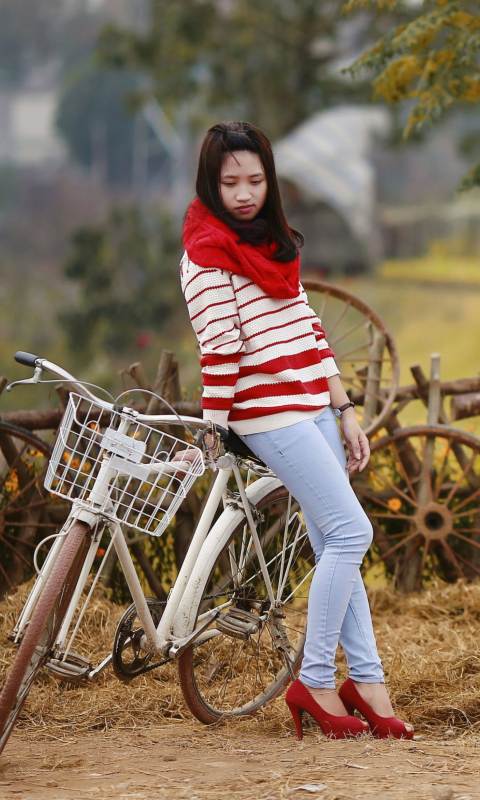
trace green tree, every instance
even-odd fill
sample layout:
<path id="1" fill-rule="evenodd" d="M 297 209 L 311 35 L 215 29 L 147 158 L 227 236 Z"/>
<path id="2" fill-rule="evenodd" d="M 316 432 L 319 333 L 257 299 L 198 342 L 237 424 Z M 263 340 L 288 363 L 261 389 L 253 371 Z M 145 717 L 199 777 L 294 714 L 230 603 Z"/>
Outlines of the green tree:
<path id="1" fill-rule="evenodd" d="M 139 102 L 152 94 L 171 113 L 180 100 L 193 102 L 204 116 L 202 124 L 213 116 L 235 115 L 248 119 L 265 128 L 273 138 L 281 136 L 314 112 L 347 99 L 367 96 L 367 81 L 362 87 L 348 83 L 332 65 L 343 52 L 340 29 L 346 22 L 342 14 L 343 0 L 322 3 L 317 0 L 235 0 L 223 4 L 215 0 L 150 0 L 150 25 L 143 34 L 112 25 L 105 28 L 99 39 L 99 56 L 105 65 L 138 70 L 150 79 L 148 90 L 138 97 Z M 372 24 L 373 15 L 369 15 L 369 24 L 359 28 L 362 36 Z"/>
<path id="2" fill-rule="evenodd" d="M 125 101 L 138 84 L 137 76 L 129 72 L 121 72 L 117 70 L 99 69 L 88 60 L 81 68 L 71 73 L 64 85 L 58 104 L 56 122 L 58 129 L 66 141 L 72 154 L 78 162 L 89 168 L 99 155 L 94 151 L 99 150 L 104 161 L 109 181 L 113 183 L 130 183 L 132 170 L 134 125 L 132 114 L 127 109 Z"/>
<path id="3" fill-rule="evenodd" d="M 462 105 L 480 102 L 480 3 L 473 0 L 426 0 L 414 7 L 414 18 L 389 30 L 374 46 L 352 65 L 348 71 L 355 78 L 365 70 L 374 75 L 374 96 L 383 98 L 390 103 L 408 102 L 410 111 L 404 132 L 407 137 L 438 121 L 447 110 Z M 373 7 L 389 11 L 401 5 L 401 0 L 349 0 L 346 10 L 364 9 Z M 459 188 L 466 189 L 480 184 L 480 162 L 473 166 Z"/>
<path id="4" fill-rule="evenodd" d="M 86 363 L 97 349 L 114 356 L 131 351 L 152 333 L 165 331 L 182 299 L 178 286 L 178 235 L 170 230 L 169 221 L 162 218 L 142 216 L 138 208 L 134 206 L 127 208 L 113 208 L 104 226 L 78 228 L 71 236 L 71 253 L 66 262 L 64 272 L 67 278 L 77 283 L 79 290 L 77 303 L 61 315 L 60 321 L 67 335 L 69 345 L 77 357 Z"/>

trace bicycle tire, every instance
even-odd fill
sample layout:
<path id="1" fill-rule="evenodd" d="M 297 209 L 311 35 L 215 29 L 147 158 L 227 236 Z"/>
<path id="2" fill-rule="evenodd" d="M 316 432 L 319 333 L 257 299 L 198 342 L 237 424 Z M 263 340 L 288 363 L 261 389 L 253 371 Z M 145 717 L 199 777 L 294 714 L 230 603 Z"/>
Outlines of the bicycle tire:
<path id="1" fill-rule="evenodd" d="M 88 549 L 87 532 L 92 529 L 86 523 L 76 522 L 72 526 L 61 549 L 57 560 L 39 598 L 0 696 L 0 755 L 3 750 L 14 727 L 35 677 L 48 659 L 65 614 Z"/>
<path id="2" fill-rule="evenodd" d="M 29 430 L 20 426 L 12 424 L 0 419 L 0 431 L 8 434 L 16 438 L 22 439 L 26 442 L 39 447 L 37 448 L 44 452 L 46 456 L 50 456 L 53 448 L 36 434 Z"/>
<path id="3" fill-rule="evenodd" d="M 257 633 L 244 640 L 220 633 L 204 644 L 194 643 L 181 654 L 178 661 L 179 682 L 187 705 L 194 716 L 204 724 L 213 724 L 223 717 L 250 715 L 279 695 L 299 667 L 302 659 L 306 624 L 306 609 L 309 585 L 314 568 L 314 559 L 298 505 L 292 497 L 289 508 L 289 493 L 283 485 L 272 491 L 267 489 L 256 505 L 257 512 L 264 517 L 257 522 L 257 529 L 273 585 L 277 590 L 280 583 L 281 549 L 278 545 L 287 526 L 289 533 L 283 549 L 294 552 L 291 567 L 285 569 L 289 578 L 282 596 L 284 619 L 277 619 L 283 626 L 291 646 L 288 655 L 290 665 L 288 669 L 284 654 L 274 643 L 274 629 L 266 622 Z M 245 548 L 251 553 L 242 559 L 240 541 L 246 542 L 247 521 L 244 513 L 241 522 L 236 518 L 234 529 L 228 532 L 218 548 L 213 569 L 206 576 L 195 617 L 222 601 L 230 594 L 231 606 L 258 615 L 270 605 L 254 548 Z M 236 553 L 228 580 L 225 571 L 218 576 L 227 559 L 232 566 L 230 546 Z M 293 530 L 300 520 L 302 527 L 295 549 Z M 292 586 L 303 577 L 298 594 Z M 292 603 L 284 603 L 290 592 L 293 598 Z M 234 590 L 226 588 L 234 583 L 238 584 Z M 243 575 L 240 587 L 238 575 Z"/>

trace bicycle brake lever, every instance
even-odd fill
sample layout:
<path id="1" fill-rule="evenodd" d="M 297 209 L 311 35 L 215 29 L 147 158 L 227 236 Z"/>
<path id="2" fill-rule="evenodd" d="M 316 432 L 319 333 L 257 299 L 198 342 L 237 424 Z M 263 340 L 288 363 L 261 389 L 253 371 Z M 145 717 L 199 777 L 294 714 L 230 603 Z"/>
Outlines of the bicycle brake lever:
<path id="1" fill-rule="evenodd" d="M 6 386 L 6 391 L 10 392 L 15 386 L 27 384 L 37 384 L 41 381 L 44 371 L 40 365 L 35 368 L 34 374 L 31 378 L 15 381 L 10 384 Z"/>

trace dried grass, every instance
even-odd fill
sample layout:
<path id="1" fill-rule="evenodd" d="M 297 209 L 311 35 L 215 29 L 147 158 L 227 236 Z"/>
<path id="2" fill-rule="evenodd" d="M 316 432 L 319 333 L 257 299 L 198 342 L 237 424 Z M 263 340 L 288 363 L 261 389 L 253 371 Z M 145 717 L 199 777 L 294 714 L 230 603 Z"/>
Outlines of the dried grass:
<path id="1" fill-rule="evenodd" d="M 412 722 L 417 728 L 440 734 L 450 727 L 458 734 L 478 734 L 480 729 L 480 582 L 468 584 L 461 581 L 454 585 L 438 583 L 420 595 L 403 596 L 389 589 L 379 589 L 369 593 L 379 648 L 386 670 L 389 688 L 397 713 Z M 30 734 L 61 738 L 70 731 L 138 729 L 160 723 L 163 719 L 180 720 L 189 718 L 177 681 L 175 665 L 169 665 L 125 685 L 119 682 L 109 669 L 96 683 L 73 686 L 58 681 L 44 673 L 38 678 L 18 725 Z M 88 609 L 82 632 L 75 645 L 75 650 L 89 656 L 95 665 L 107 654 L 117 622 L 124 610 L 98 593 Z M 24 586 L 0 604 L 0 640 L 3 644 L 25 600 L 29 586 Z M 263 710 L 256 720 L 268 732 L 279 733 L 291 726 L 283 700 L 279 699 Z M 14 647 L 7 642 L 0 657 L 0 677 L 2 682 L 14 655 Z M 347 676 L 343 656 L 339 653 L 339 680 Z M 231 721 L 227 726 L 239 724 Z"/>

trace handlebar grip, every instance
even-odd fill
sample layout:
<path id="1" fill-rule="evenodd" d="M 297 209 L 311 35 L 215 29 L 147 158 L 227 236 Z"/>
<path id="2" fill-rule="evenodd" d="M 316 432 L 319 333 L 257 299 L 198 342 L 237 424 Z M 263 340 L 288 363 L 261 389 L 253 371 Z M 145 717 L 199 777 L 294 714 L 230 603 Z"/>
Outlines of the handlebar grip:
<path id="1" fill-rule="evenodd" d="M 30 367 L 35 368 L 36 362 L 40 357 L 36 355 L 22 351 L 17 351 L 14 356 L 15 361 L 23 365 Z"/>

